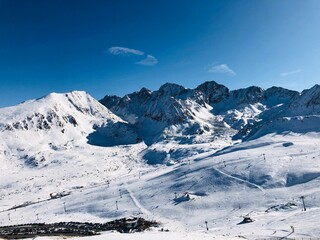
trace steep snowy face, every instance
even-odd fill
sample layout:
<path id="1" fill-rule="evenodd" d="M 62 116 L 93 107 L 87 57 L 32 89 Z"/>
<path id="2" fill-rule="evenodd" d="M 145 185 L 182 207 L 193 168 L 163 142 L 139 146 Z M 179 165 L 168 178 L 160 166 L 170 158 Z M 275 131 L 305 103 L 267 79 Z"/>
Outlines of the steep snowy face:
<path id="1" fill-rule="evenodd" d="M 223 101 L 220 102 L 213 105 L 213 109 L 214 113 L 223 116 L 225 122 L 230 126 L 235 129 L 240 130 L 247 129 L 248 125 L 253 125 L 261 120 L 261 115 L 266 111 L 271 108 L 276 108 L 279 112 L 281 105 L 289 102 L 300 94 L 295 91 L 288 90 L 280 87 L 272 87 L 266 90 L 259 87 L 253 86 L 247 88 L 230 91 L 230 95 Z"/>
<path id="2" fill-rule="evenodd" d="M 180 136 L 182 132 L 187 135 L 185 129 L 193 129 L 188 133 L 193 134 L 205 133 L 209 135 L 216 131 L 214 126 L 219 126 L 219 133 L 223 127 L 227 133 L 230 127 L 238 131 L 245 128 L 246 125 L 260 121 L 258 115 L 270 108 L 288 103 L 294 98 L 298 96 L 298 92 L 288 90 L 283 88 L 273 87 L 266 90 L 255 86 L 231 91 L 226 87 L 213 81 L 209 81 L 200 85 L 194 89 L 187 89 L 182 86 L 175 84 L 167 83 L 161 86 L 159 90 L 153 92 L 144 88 L 137 92 L 127 95 L 122 98 L 114 96 L 107 96 L 100 101 L 113 112 L 136 127 L 144 137 L 152 135 L 154 139 L 158 139 L 161 134 L 170 135 L 174 136 L 175 134 Z M 174 133 L 175 128 L 178 132 Z"/>
<path id="3" fill-rule="evenodd" d="M 32 166 L 37 166 L 41 163 L 46 164 L 46 160 L 52 152 L 57 152 L 75 148 L 77 146 L 86 145 L 88 140 L 88 135 L 100 127 L 110 126 L 111 129 L 115 123 L 123 121 L 90 96 L 84 92 L 74 91 L 73 92 L 62 94 L 53 93 L 39 99 L 25 102 L 16 106 L 0 109 L 0 155 L 5 154 L 7 159 L 21 159 L 28 164 Z"/>
<path id="4" fill-rule="evenodd" d="M 278 104 L 282 104 L 290 102 L 291 100 L 299 95 L 299 92 L 291 90 L 285 89 L 286 88 L 276 87 L 274 86 L 264 91 L 264 102 L 268 107 L 272 107 L 278 105 Z"/>
<path id="5" fill-rule="evenodd" d="M 305 90 L 300 94 L 293 91 L 290 92 L 286 91 L 281 92 L 282 99 L 284 103 L 275 106 L 262 112 L 258 117 L 259 121 L 257 123 L 245 126 L 243 130 L 249 133 L 246 139 L 255 139 L 270 133 L 274 133 L 293 132 L 298 133 L 319 132 L 320 126 L 320 86 L 316 85 L 310 89 Z"/>
<path id="6" fill-rule="evenodd" d="M 156 93 L 159 97 L 164 97 L 162 96 L 170 97 L 174 97 L 179 96 L 189 91 L 182 86 L 177 84 L 169 83 L 165 83 L 167 84 L 162 85 Z"/>
<path id="7" fill-rule="evenodd" d="M 176 84 L 167 83 L 160 87 L 159 90 L 152 92 L 144 88 L 139 91 L 120 98 L 113 96 L 105 96 L 100 102 L 106 106 L 115 113 L 123 118 L 127 121 L 133 124 L 146 120 L 156 122 L 160 124 L 167 125 L 179 124 L 196 118 L 197 112 L 202 108 L 202 110 L 211 110 L 211 105 L 225 100 L 229 95 L 229 89 L 213 81 L 211 82 L 206 82 L 195 89 L 188 89 Z"/>
<path id="8" fill-rule="evenodd" d="M 115 106 L 119 104 L 121 100 L 121 97 L 119 97 L 114 95 L 108 96 L 110 95 L 106 95 L 103 99 L 100 100 L 101 105 L 102 104 L 109 109 L 110 108 Z"/>
<path id="9" fill-rule="evenodd" d="M 293 99 L 290 103 L 288 107 L 292 113 L 292 114 L 299 115 L 316 115 L 320 114 L 320 85 L 316 85 L 310 89 L 305 90 L 298 96 Z"/>
<path id="10" fill-rule="evenodd" d="M 61 131 L 66 127 L 74 126 L 73 127 L 78 126 L 86 130 L 88 122 L 102 122 L 110 120 L 111 121 L 119 121 L 120 119 L 102 105 L 100 103 L 84 92 L 76 91 L 64 94 L 60 94 L 52 93 L 42 98 L 25 102 L 17 106 L 0 109 L 0 128 L 2 131 L 9 130 L 31 130 L 36 131 L 45 130 L 49 130 L 53 128 L 60 128 Z"/>
<path id="11" fill-rule="evenodd" d="M 232 97 L 237 105 L 244 104 L 253 104 L 258 102 L 262 102 L 262 101 L 264 98 L 264 92 L 262 88 L 254 86 L 252 86 L 247 88 L 231 91 L 231 99 Z"/>
<path id="12" fill-rule="evenodd" d="M 229 97 L 230 93 L 228 88 L 222 85 L 217 83 L 214 81 L 208 81 L 198 86 L 195 90 L 195 92 L 200 94 L 202 97 L 205 103 L 209 104 L 210 105 L 220 102 L 224 101 L 225 99 Z"/>
<path id="13" fill-rule="evenodd" d="M 183 130 L 189 129 L 187 136 L 212 132 L 212 122 L 221 123 L 221 120 L 217 120 L 210 112 L 212 108 L 206 101 L 215 101 L 229 91 L 226 88 L 213 82 L 211 84 L 208 82 L 197 89 L 191 90 L 176 84 L 167 83 L 160 87 L 159 90 L 153 92 L 144 88 L 137 92 L 127 95 L 120 99 L 106 96 L 101 102 L 117 115 L 136 127 L 145 141 L 151 143 L 157 140 L 165 132 L 166 136 L 182 135 Z M 177 125 L 187 124 L 182 127 Z M 177 126 L 173 128 L 170 126 Z M 166 128 L 170 128 L 165 131 Z"/>
<path id="14" fill-rule="evenodd" d="M 258 87 L 253 86 L 247 88 L 230 91 L 229 95 L 224 99 L 222 101 L 218 102 L 213 105 L 213 114 L 222 116 L 224 121 L 231 127 L 238 130 L 242 129 L 246 125 L 255 121 L 257 121 L 256 116 L 266 109 L 266 106 L 262 103 L 264 99 L 264 90 Z"/>

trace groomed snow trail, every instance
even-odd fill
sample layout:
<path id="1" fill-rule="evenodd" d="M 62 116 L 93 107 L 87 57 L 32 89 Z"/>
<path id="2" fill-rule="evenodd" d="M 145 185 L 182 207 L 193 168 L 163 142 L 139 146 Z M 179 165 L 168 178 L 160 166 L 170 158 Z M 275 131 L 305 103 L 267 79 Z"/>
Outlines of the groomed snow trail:
<path id="1" fill-rule="evenodd" d="M 228 177 L 236 180 L 242 182 L 247 183 L 247 184 L 255 187 L 256 188 L 257 188 L 262 191 L 263 195 L 266 195 L 266 193 L 263 187 L 262 187 L 247 180 L 246 180 L 233 176 L 222 171 L 217 168 L 213 167 L 213 169 L 219 172 L 219 173 Z"/>
<path id="2" fill-rule="evenodd" d="M 135 205 L 144 216 L 145 217 L 150 220 L 154 220 L 158 222 L 164 227 L 173 231 L 180 231 L 185 232 L 185 233 L 189 231 L 185 228 L 185 225 L 172 219 L 169 219 L 158 213 L 152 212 L 145 208 L 135 196 L 134 192 L 129 188 L 127 183 L 126 182 L 125 187 L 126 189 L 129 195 L 129 196 Z"/>
<path id="3" fill-rule="evenodd" d="M 127 187 L 126 186 L 127 192 L 128 190 L 129 195 L 133 202 L 141 212 L 143 214 L 147 216 L 149 215 L 149 216 L 153 215 L 150 211 L 143 207 L 134 195 L 132 191 Z"/>

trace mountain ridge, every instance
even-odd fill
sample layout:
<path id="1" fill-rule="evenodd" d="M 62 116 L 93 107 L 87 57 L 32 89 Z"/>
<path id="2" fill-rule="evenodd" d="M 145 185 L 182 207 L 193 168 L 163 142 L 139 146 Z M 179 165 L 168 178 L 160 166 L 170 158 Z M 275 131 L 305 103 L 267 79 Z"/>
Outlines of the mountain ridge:
<path id="1" fill-rule="evenodd" d="M 145 132 L 145 128 L 150 128 L 157 129 L 150 138 L 150 144 L 159 138 L 166 127 L 174 125 L 188 124 L 191 128 L 196 130 L 191 135 L 207 132 L 212 133 L 213 125 L 227 125 L 232 129 L 239 131 L 243 129 L 249 129 L 248 125 L 260 121 L 259 115 L 267 110 L 278 107 L 278 105 L 287 105 L 301 94 L 296 91 L 290 90 L 280 87 L 271 87 L 265 90 L 256 86 L 234 90 L 230 90 L 225 86 L 214 81 L 207 81 L 193 89 L 185 88 L 181 85 L 168 83 L 164 84 L 157 90 L 153 92 L 147 89 L 143 88 L 139 91 L 128 94 L 123 97 L 111 96 L 107 95 L 99 101 L 114 113 L 133 125 L 141 132 Z M 197 119 L 197 116 L 206 115 L 204 121 Z M 217 122 L 211 119 L 219 119 Z"/>
<path id="2" fill-rule="evenodd" d="M 74 139 L 81 139 L 81 144 L 86 143 L 94 146 L 107 147 L 141 143 L 146 144 L 150 150 L 159 143 L 193 144 L 206 143 L 232 145 L 234 141 L 254 139 L 273 132 L 296 131 L 318 131 L 318 116 L 320 112 L 320 86 L 316 85 L 310 89 L 300 93 L 279 87 L 272 87 L 265 90 L 255 86 L 231 91 L 225 86 L 213 81 L 207 81 L 192 89 L 186 88 L 177 84 L 166 83 L 156 91 L 151 91 L 145 88 L 122 97 L 112 96 L 106 96 L 99 102 L 83 91 L 74 91 L 67 93 L 53 93 L 35 100 L 30 100 L 16 106 L 0 109 L 0 129 L 4 139 L 10 136 L 8 141 L 3 140 L 2 148 L 5 152 L 13 146 L 26 151 L 18 151 L 13 154 L 24 160 L 28 148 L 32 152 L 31 156 L 39 155 L 40 160 L 43 156 L 25 145 L 37 136 L 41 136 L 38 142 L 47 146 L 51 149 L 63 149 Z M 38 132 L 44 131 L 48 137 L 61 139 L 61 143 L 57 144 L 53 147 L 51 141 Z M 147 161 L 151 162 L 154 157 L 148 149 L 144 154 Z M 160 156 L 158 163 L 167 161 L 166 153 Z M 25 135 L 20 141 L 14 140 L 18 134 Z M 173 150 L 171 156 L 179 156 L 178 150 Z M 303 119 L 308 123 L 308 127 L 302 127 Z M 306 117 L 314 114 L 316 117 Z M 25 133 L 20 133 L 16 131 L 25 131 Z M 24 138 L 29 140 L 23 142 Z"/>
<path id="3" fill-rule="evenodd" d="M 297 229 L 293 237 L 319 236 L 319 187 L 320 170 L 318 149 L 320 142 L 319 85 L 300 93 L 276 87 L 265 90 L 258 87 L 232 91 L 214 82 L 208 82 L 196 89 L 188 89 L 178 85 L 167 84 L 159 91 L 153 92 L 145 88 L 135 93 L 122 97 L 107 97 L 110 110 L 86 93 L 77 91 L 60 94 L 51 94 L 37 100 L 31 100 L 14 107 L 0 109 L 0 222 L 4 225 L 67 221 L 104 222 L 130 216 L 136 216 L 161 222 L 161 228 L 170 230 L 169 237 L 178 232 L 184 237 L 195 232 L 198 239 L 204 236 L 222 239 L 230 239 L 283 237 L 290 225 Z M 137 239 L 144 235 L 149 239 L 154 233 L 161 234 L 157 229 L 144 234 L 133 233 Z M 301 196 L 305 197 L 307 211 L 301 211 Z M 255 221 L 244 225 L 242 216 L 248 216 Z M 110 233 L 104 233 L 99 239 L 110 239 Z"/>

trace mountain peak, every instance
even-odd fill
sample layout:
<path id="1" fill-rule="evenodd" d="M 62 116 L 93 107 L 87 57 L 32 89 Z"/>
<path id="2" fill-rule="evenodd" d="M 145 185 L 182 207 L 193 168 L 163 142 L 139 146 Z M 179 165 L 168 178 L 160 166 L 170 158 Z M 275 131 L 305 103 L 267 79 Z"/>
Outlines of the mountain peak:
<path id="1" fill-rule="evenodd" d="M 300 97 L 303 102 L 304 102 L 307 107 L 311 107 L 313 108 L 317 107 L 320 111 L 320 85 L 316 84 L 312 88 L 303 91 Z"/>
<path id="2" fill-rule="evenodd" d="M 198 88 L 199 90 L 202 89 L 202 90 L 205 89 L 217 88 L 221 87 L 225 87 L 224 85 L 220 84 L 213 80 L 209 81 L 207 81 L 201 84 L 196 87 L 196 91 Z"/>
<path id="3" fill-rule="evenodd" d="M 251 86 L 249 87 L 231 91 L 232 95 L 236 100 L 238 104 L 247 103 L 252 104 L 263 100 L 264 96 L 264 90 L 261 88 L 257 86 Z"/>
<path id="4" fill-rule="evenodd" d="M 147 94 L 151 94 L 152 92 L 152 91 L 144 87 L 140 89 L 139 93 Z"/>
<path id="5" fill-rule="evenodd" d="M 143 99 L 144 99 L 148 98 L 152 93 L 152 91 L 148 89 L 143 87 L 138 93 L 137 96 Z"/>
<path id="6" fill-rule="evenodd" d="M 173 97 L 184 93 L 186 90 L 183 86 L 173 83 L 165 83 L 165 84 L 161 86 L 157 92 L 161 95 L 168 95 Z"/>
<path id="7" fill-rule="evenodd" d="M 210 104 L 213 104 L 221 101 L 229 96 L 229 89 L 223 85 L 216 83 L 218 82 L 212 81 L 207 81 L 197 87 L 196 87 L 195 91 L 202 94 L 204 101 Z"/>
<path id="8" fill-rule="evenodd" d="M 106 108 L 96 100 L 84 91 L 71 91 L 73 92 L 61 93 L 51 93 L 38 99 L 30 100 L 16 106 L 4 108 L 0 109 L 0 118 L 3 123 L 2 125 L 6 125 L 8 129 L 24 130 L 28 130 L 32 129 L 37 130 L 50 130 L 53 126 L 61 128 L 70 123 L 74 126 L 81 122 L 84 117 L 85 116 L 93 120 L 101 121 L 101 119 L 108 119 L 116 121 L 121 120 Z"/>
<path id="9" fill-rule="evenodd" d="M 314 86 L 307 90 L 308 92 L 308 90 L 311 91 L 320 91 L 320 85 L 319 84 L 315 84 Z"/>

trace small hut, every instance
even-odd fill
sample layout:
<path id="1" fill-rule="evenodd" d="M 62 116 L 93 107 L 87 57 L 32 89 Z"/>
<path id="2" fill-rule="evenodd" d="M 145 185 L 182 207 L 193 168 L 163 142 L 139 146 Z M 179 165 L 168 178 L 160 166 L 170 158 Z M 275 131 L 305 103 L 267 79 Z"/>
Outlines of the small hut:
<path id="1" fill-rule="evenodd" d="M 242 222 L 243 223 L 248 223 L 253 222 L 253 219 L 252 218 L 248 216 L 244 216 L 243 218 L 244 218 Z"/>

